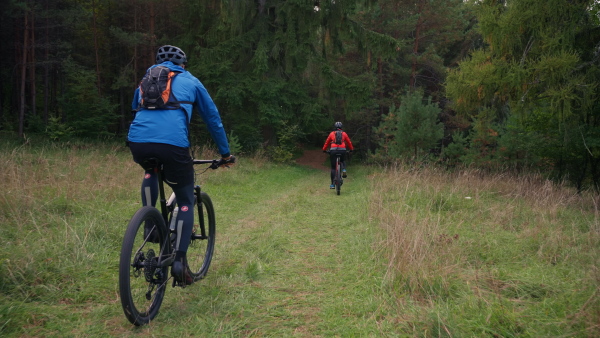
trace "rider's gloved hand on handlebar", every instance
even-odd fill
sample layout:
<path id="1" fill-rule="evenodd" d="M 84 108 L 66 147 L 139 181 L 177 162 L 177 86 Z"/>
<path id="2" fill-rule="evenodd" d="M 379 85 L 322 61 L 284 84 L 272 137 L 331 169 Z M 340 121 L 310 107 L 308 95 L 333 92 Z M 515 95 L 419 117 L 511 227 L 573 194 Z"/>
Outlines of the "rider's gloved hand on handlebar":
<path id="1" fill-rule="evenodd" d="M 235 162 L 236 160 L 235 156 L 231 155 L 227 155 L 229 156 L 222 157 L 218 164 L 219 167 L 228 167 L 232 166 Z"/>

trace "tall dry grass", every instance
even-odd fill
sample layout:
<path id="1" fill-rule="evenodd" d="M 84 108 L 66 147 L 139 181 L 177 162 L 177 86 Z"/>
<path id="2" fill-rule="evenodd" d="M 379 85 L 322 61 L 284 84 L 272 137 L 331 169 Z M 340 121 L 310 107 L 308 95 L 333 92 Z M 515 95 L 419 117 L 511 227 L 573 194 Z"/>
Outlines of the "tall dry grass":
<path id="1" fill-rule="evenodd" d="M 460 195 L 458 187 L 447 184 L 436 171 L 412 171 L 396 167 L 388 169 L 372 177 L 374 184 L 369 211 L 373 218 L 377 219 L 384 231 L 380 246 L 388 257 L 387 279 L 402 279 L 407 291 L 416 299 L 425 299 L 430 287 L 438 281 L 443 281 L 463 259 L 460 254 L 460 247 L 453 244 L 460 237 L 448 228 L 439 210 L 447 207 L 447 197 Z"/>
<path id="2" fill-rule="evenodd" d="M 139 190 L 140 174 L 131 160 L 127 149 L 121 145 L 91 145 L 62 143 L 42 145 L 3 146 L 0 153 L 0 179 L 3 183 L 3 192 L 0 196 L 0 235 L 4 242 L 0 251 L 0 290 L 9 294 L 21 294 L 23 299 L 43 299 L 52 295 L 48 290 L 80 290 L 84 280 L 72 278 L 80 273 L 75 270 L 96 271 L 110 260 L 115 251 L 112 243 L 118 243 L 122 234 L 121 216 L 130 214 L 139 206 L 122 202 L 133 200 Z M 75 292 L 73 297 L 96 297 L 90 288 L 85 293 Z"/>
<path id="3" fill-rule="evenodd" d="M 387 168 L 372 176 L 373 184 L 369 214 L 383 229 L 377 248 L 386 256 L 387 268 L 386 279 L 392 284 L 399 303 L 404 304 L 413 301 L 430 304 L 446 300 L 469 303 L 496 304 L 503 317 L 506 309 L 519 313 L 541 311 L 539 302 L 532 302 L 529 307 L 513 308 L 517 303 L 543 299 L 548 302 L 559 301 L 570 315 L 553 319 L 561 327 L 586 326 L 585 332 L 600 333 L 600 272 L 597 267 L 600 260 L 600 236 L 598 195 L 588 192 L 580 194 L 573 188 L 546 180 L 537 175 L 514 176 L 507 174 L 485 175 L 475 170 L 467 170 L 451 173 L 435 168 L 416 169 L 400 166 Z M 519 332 L 518 324 L 516 328 L 509 328 L 506 334 Z M 505 318 L 506 323 L 519 321 Z"/>
<path id="4" fill-rule="evenodd" d="M 103 199 L 118 199 L 122 194 L 131 192 L 128 188 L 135 180 L 139 180 L 133 169 L 135 165 L 132 161 L 122 162 L 127 150 L 117 146 L 104 148 L 98 147 L 56 144 L 34 149 L 15 148 L 10 153 L 3 153 L 0 163 L 3 169 L 0 173 L 4 192 L 0 197 L 0 222 L 12 225 L 12 230 L 17 231 L 41 221 L 35 214 L 47 213 L 48 218 L 38 227 L 51 223 L 54 218 L 68 216 L 77 211 L 78 206 L 94 200 Z M 98 196 L 99 190 L 104 195 Z M 109 166 L 114 162 L 114 167 Z"/>

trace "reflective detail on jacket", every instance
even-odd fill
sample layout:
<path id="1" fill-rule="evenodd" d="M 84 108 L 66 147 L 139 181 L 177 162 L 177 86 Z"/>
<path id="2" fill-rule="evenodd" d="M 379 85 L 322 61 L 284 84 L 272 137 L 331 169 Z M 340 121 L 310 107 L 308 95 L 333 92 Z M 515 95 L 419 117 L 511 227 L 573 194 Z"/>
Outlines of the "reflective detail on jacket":
<path id="1" fill-rule="evenodd" d="M 323 151 L 327 150 L 331 145 L 331 150 L 343 150 L 340 148 L 346 149 L 346 148 L 352 151 L 354 150 L 354 148 L 346 132 L 342 132 L 342 139 L 341 144 L 336 144 L 335 141 L 336 131 L 332 131 L 329 135 L 325 142 L 325 143 L 322 149 Z"/>
<path id="2" fill-rule="evenodd" d="M 165 66 L 172 70 L 181 72 L 172 80 L 172 92 L 178 101 L 185 101 L 194 102 L 194 105 L 182 103 L 181 109 L 163 110 L 152 110 L 142 109 L 138 111 L 129 129 L 128 140 L 137 143 L 158 143 L 169 144 L 180 147 L 188 148 L 190 144 L 188 138 L 188 128 L 194 107 L 199 113 L 207 128 L 218 147 L 220 154 L 229 154 L 229 147 L 226 134 L 217 108 L 208 92 L 201 82 L 189 72 L 167 60 L 160 65 Z M 135 89 L 132 105 L 132 111 L 138 108 L 141 100 L 139 88 Z M 154 64 L 151 68 L 158 66 Z"/>

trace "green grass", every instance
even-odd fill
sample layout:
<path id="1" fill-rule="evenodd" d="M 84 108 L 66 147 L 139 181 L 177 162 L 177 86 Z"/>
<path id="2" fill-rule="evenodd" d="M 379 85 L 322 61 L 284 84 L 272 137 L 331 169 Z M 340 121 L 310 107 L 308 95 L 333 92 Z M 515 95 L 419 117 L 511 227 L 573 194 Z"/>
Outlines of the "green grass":
<path id="1" fill-rule="evenodd" d="M 340 197 L 329 189 L 329 173 L 296 165 L 275 165 L 259 157 L 242 157 L 231 170 L 208 171 L 199 178 L 204 190 L 211 196 L 217 212 L 217 243 L 214 260 L 206 279 L 185 289 L 168 289 L 159 315 L 149 326 L 133 327 L 122 313 L 117 286 L 118 255 L 126 224 L 139 205 L 139 189 L 142 173 L 124 146 L 77 144 L 17 145 L 0 140 L 0 178 L 4 185 L 0 199 L 0 235 L 4 242 L 0 249 L 0 335 L 5 336 L 346 336 L 473 336 L 590 337 L 600 335 L 599 253 L 600 233 L 596 195 L 577 195 L 567 187 L 554 185 L 535 177 L 485 176 L 475 172 L 448 173 L 432 169 L 364 167 L 352 162 Z"/>

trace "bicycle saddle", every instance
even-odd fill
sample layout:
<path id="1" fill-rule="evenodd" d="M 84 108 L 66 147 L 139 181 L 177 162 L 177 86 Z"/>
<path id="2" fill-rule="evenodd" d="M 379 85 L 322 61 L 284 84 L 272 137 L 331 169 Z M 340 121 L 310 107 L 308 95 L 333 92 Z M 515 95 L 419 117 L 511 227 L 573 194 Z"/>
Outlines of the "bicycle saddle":
<path id="1" fill-rule="evenodd" d="M 141 164 L 144 169 L 147 170 L 151 170 L 155 168 L 160 167 L 162 164 L 159 159 L 152 157 L 151 158 L 147 158 L 143 160 Z"/>

